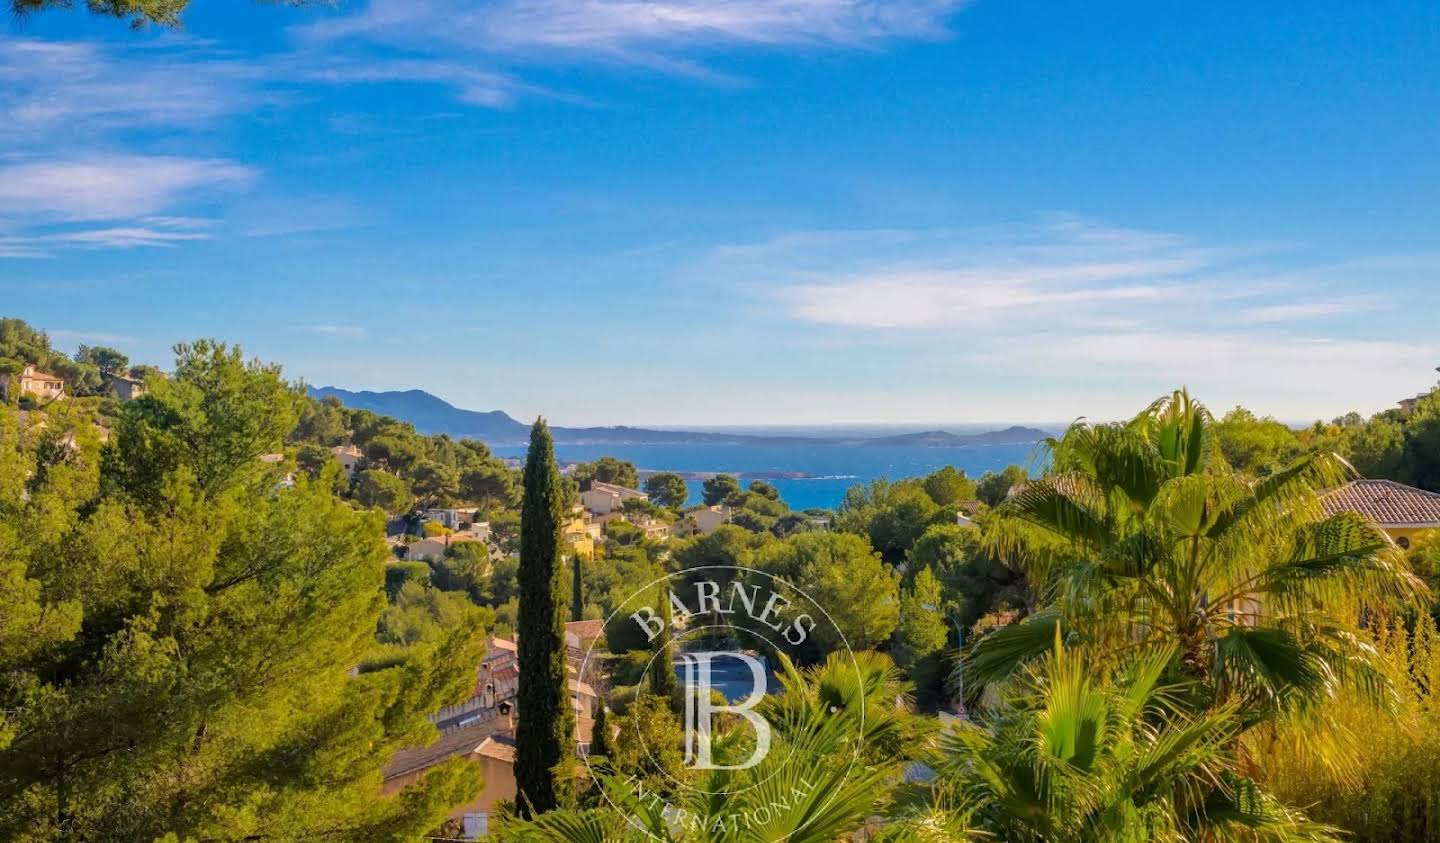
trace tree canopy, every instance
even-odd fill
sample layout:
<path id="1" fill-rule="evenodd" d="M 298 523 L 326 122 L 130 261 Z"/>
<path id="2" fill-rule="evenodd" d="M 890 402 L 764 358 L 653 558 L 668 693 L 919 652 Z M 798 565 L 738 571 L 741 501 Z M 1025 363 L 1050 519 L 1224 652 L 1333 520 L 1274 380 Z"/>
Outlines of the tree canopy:
<path id="1" fill-rule="evenodd" d="M 136 839 L 291 840 L 317 836 L 376 839 L 423 834 L 453 806 L 479 792 L 478 774 L 461 764 L 437 768 L 397 798 L 376 798 L 380 767 L 396 749 L 433 739 L 425 715 L 468 691 L 481 644 L 480 619 L 466 616 L 396 667 L 351 677 L 349 669 L 364 658 L 386 605 L 382 573 L 387 556 L 376 515 L 346 506 L 326 484 L 300 478 L 292 488 L 277 488 L 279 468 L 258 458 L 277 449 L 295 419 L 294 395 L 274 366 L 244 361 L 240 351 L 208 340 L 176 346 L 176 373 L 145 397 L 120 406 L 110 444 L 101 450 L 91 419 L 78 408 L 52 410 L 46 427 L 19 430 L 12 410 L 0 409 L 0 589 L 6 609 L 0 613 L 0 804 L 0 836 L 9 839 Z M 74 447 L 53 448 L 54 437 L 74 435 Z"/>

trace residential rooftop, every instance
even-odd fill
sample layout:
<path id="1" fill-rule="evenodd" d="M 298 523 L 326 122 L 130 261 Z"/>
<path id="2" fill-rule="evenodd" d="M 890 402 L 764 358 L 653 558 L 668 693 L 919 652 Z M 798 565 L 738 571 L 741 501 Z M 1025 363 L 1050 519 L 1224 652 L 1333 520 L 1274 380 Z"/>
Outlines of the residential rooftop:
<path id="1" fill-rule="evenodd" d="M 1379 525 L 1386 527 L 1440 527 L 1440 495 L 1388 480 L 1360 478 L 1323 496 L 1322 503 L 1327 515 L 1346 511 L 1357 512 Z"/>

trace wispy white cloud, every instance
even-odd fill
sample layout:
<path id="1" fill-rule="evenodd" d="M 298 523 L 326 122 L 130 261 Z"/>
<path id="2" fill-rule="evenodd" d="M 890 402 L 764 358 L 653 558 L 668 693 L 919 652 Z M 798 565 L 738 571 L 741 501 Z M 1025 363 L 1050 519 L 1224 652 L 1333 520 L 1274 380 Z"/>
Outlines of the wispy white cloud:
<path id="1" fill-rule="evenodd" d="M 16 257 L 33 258 L 50 257 L 63 248 L 99 249 L 127 249 L 141 247 L 170 247 L 189 241 L 210 239 L 210 220 L 181 217 L 160 217 L 146 218 L 130 224 L 94 228 L 76 227 L 47 233 L 0 236 L 0 257 Z"/>
<path id="2" fill-rule="evenodd" d="M 27 160 L 0 166 L 0 258 L 44 258 L 66 249 L 122 249 L 171 246 L 190 241 L 209 239 L 213 234 L 209 220 L 174 213 L 187 202 L 208 200 L 246 188 L 255 178 L 254 170 L 226 159 L 120 154 L 92 154 L 63 159 Z"/>
<path id="3" fill-rule="evenodd" d="M 711 250 L 705 271 L 747 286 L 763 299 L 779 302 L 799 322 L 874 330 L 957 327 L 1002 334 L 1009 318 L 1022 319 L 1025 330 L 1121 330 L 1138 325 L 1197 320 L 1218 326 L 1282 324 L 1387 307 L 1384 299 L 1375 295 L 1335 295 L 1324 292 L 1317 280 L 1328 277 L 1325 269 L 1279 271 L 1268 264 L 1276 250 L 1247 244 L 1216 246 L 1171 233 L 1112 227 L 1069 215 L 1054 215 L 1035 223 L 926 231 L 789 232 L 758 243 L 731 244 Z"/>
<path id="4" fill-rule="evenodd" d="M 1022 314 L 1038 320 L 1047 315 L 1093 323 L 1135 318 L 1138 308 L 1220 295 L 1219 290 L 1196 287 L 1191 278 L 1214 263 L 1223 250 L 1202 247 L 1170 234 L 1097 226 L 1067 215 L 1034 224 L 926 231 L 792 232 L 758 243 L 729 245 L 714 249 L 705 262 L 708 271 L 749 286 L 762 297 L 778 301 L 796 320 L 834 326 L 881 329 L 983 325 Z"/>
<path id="5" fill-rule="evenodd" d="M 317 72 L 316 77 L 340 81 L 433 81 L 452 86 L 463 103 L 499 107 L 526 93 L 577 99 L 524 81 L 522 69 L 545 65 L 578 63 L 624 65 L 717 82 L 735 82 L 732 77 L 706 66 L 705 59 L 718 48 L 871 49 L 899 39 L 934 39 L 945 35 L 947 17 L 970 0 L 576 0 L 502 0 L 480 4 L 459 0 L 373 0 L 360 11 L 301 26 L 295 30 L 306 50 L 361 50 L 364 59 Z"/>
<path id="6" fill-rule="evenodd" d="M 563 52 L 605 59 L 638 61 L 698 46 L 747 44 L 849 47 L 869 46 L 893 39 L 937 37 L 943 34 L 945 18 L 963 4 L 963 0 L 625 0 L 506 0 L 478 5 L 460 0 L 373 0 L 363 12 L 315 23 L 302 30 L 312 40 L 364 39 L 389 43 L 424 44 L 445 43 L 471 51 L 524 55 Z"/>
<path id="7" fill-rule="evenodd" d="M 334 337 L 353 338 L 364 338 L 367 334 L 366 330 L 360 326 L 345 324 L 328 324 L 320 323 L 296 325 L 290 327 L 291 332 Z"/>
<path id="8" fill-rule="evenodd" d="M 458 59 L 368 56 L 354 59 L 326 58 L 311 62 L 296 62 L 294 78 L 336 85 L 397 82 L 431 83 L 451 88 L 460 102 L 483 107 L 501 107 L 511 104 L 519 93 L 550 94 L 539 86 L 528 84 L 501 70 L 479 66 L 475 62 Z"/>
<path id="9" fill-rule="evenodd" d="M 1239 323 L 1258 324 L 1281 323 L 1355 314 L 1380 308 L 1384 304 L 1375 296 L 1346 296 L 1341 297 L 1273 304 L 1244 309 L 1235 314 L 1235 321 Z"/>
<path id="10" fill-rule="evenodd" d="M 260 86 L 267 73 L 264 65 L 215 52 L 205 44 L 176 36 L 142 46 L 125 47 L 78 41 L 54 41 L 0 36 L 0 136 L 36 138 L 55 132 L 71 142 L 111 131 L 151 127 L 173 130 L 205 126 L 230 115 L 251 111 L 263 104 L 278 101 L 278 92 Z"/>
<path id="11" fill-rule="evenodd" d="M 1152 302 L 1180 297 L 1183 287 L 1145 284 L 1124 284 L 1113 286 L 1075 286 L 1059 288 L 1022 277 L 987 279 L 970 272 L 950 273 L 906 273 L 862 278 L 858 280 L 801 285 L 784 291 L 781 298 L 789 304 L 794 315 L 802 320 L 842 326 L 869 328 L 897 328 L 949 325 L 974 325 L 1009 315 L 1036 316 L 1044 310 L 1123 302 Z M 1129 270 L 1122 267 L 1109 267 L 1120 274 Z"/>
<path id="12" fill-rule="evenodd" d="M 249 168 L 225 159 L 117 154 L 98 154 L 75 158 L 32 161 L 0 166 L 0 215 L 22 215 L 31 222 L 45 219 L 74 220 L 126 219 L 163 213 L 181 199 L 202 191 L 241 187 L 252 181 L 256 174 Z"/>

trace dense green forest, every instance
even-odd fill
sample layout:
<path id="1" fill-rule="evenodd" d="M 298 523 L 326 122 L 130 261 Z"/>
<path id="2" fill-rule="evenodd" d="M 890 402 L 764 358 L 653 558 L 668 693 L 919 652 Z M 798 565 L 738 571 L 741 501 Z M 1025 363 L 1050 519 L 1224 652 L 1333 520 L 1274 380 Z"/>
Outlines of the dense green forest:
<path id="1" fill-rule="evenodd" d="M 731 507 L 731 522 L 703 536 L 653 538 L 635 524 L 680 518 L 684 483 L 608 457 L 555 479 L 541 510 L 560 523 L 592 480 L 644 487 L 587 558 L 551 566 L 555 615 L 603 619 L 658 576 L 725 564 L 781 578 L 828 608 L 857 659 L 836 659 L 839 641 L 819 635 L 785 654 L 778 692 L 763 703 L 784 753 L 723 781 L 682 768 L 676 693 L 644 670 L 657 646 L 620 624 L 606 631 L 614 659 L 597 778 L 557 769 L 556 810 L 497 822 L 493 834 L 515 840 L 743 839 L 1030 840 L 1440 840 L 1439 709 L 1429 696 L 1440 669 L 1429 582 L 1440 569 L 1440 541 L 1417 541 L 1405 552 L 1356 515 L 1324 515 L 1318 497 L 1357 471 L 1435 489 L 1440 458 L 1440 390 L 1413 408 L 1295 429 L 1238 409 L 1217 418 L 1181 391 L 1116 424 L 1079 423 L 1047 444 L 1040 477 L 1016 468 L 974 479 L 953 468 L 854 487 L 834 512 L 792 512 L 770 484 L 720 476 L 705 485 L 705 502 Z M 512 633 L 522 617 L 522 515 L 526 478 L 479 442 L 424 435 L 396 420 L 310 398 L 279 369 L 212 340 L 178 345 L 169 369 L 136 369 L 110 348 L 65 355 L 21 321 L 0 321 L 0 359 L 82 376 L 66 401 L 0 405 L 0 838 L 23 840 L 418 840 L 481 788 L 476 767 L 456 759 L 396 796 L 380 799 L 380 769 L 397 749 L 435 739 L 426 715 L 469 694 L 486 633 Z M 460 542 L 432 561 L 404 560 L 385 535 L 425 533 L 416 508 L 469 506 L 492 527 L 492 542 Z M 762 805 L 796 783 L 805 772 L 811 795 L 743 830 L 704 821 Z M 102 392 L 105 371 L 143 379 L 147 394 L 124 403 Z M 635 793 L 638 782 L 703 821 L 676 824 Z M 944 726 L 934 711 L 963 700 L 971 720 Z M 361 457 L 348 477 L 334 449 L 355 447 Z M 861 766 L 846 735 L 864 727 Z M 729 797 L 699 800 L 692 794 L 709 785 Z M 919 762 L 930 777 L 905 776 Z"/>

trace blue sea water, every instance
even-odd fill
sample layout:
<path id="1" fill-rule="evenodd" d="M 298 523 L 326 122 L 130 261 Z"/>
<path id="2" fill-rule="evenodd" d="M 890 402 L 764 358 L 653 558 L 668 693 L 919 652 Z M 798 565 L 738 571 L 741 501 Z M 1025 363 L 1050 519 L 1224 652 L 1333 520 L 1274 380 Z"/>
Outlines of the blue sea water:
<path id="1" fill-rule="evenodd" d="M 977 479 L 986 470 L 998 471 L 1013 463 L 1035 470 L 1036 444 L 942 447 L 821 444 L 809 445 L 737 444 L 600 444 L 596 445 L 556 445 L 557 458 L 563 463 L 592 461 L 606 455 L 630 461 L 643 471 L 722 472 L 740 474 L 742 485 L 749 484 L 747 474 L 770 472 L 802 472 L 805 479 L 770 479 L 793 509 L 833 508 L 841 502 L 848 487 L 880 477 L 895 479 L 926 474 L 949 464 Z M 496 445 L 492 449 L 499 456 L 524 458 L 525 447 Z M 700 502 L 700 480 L 689 481 L 692 503 Z"/>

